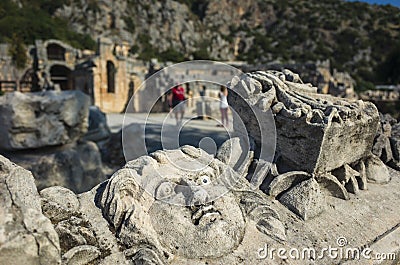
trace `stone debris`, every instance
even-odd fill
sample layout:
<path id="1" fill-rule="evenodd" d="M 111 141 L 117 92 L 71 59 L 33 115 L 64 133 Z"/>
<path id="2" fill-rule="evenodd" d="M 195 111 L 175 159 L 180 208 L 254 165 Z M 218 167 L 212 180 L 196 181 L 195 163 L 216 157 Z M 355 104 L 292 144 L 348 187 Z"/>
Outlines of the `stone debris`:
<path id="1" fill-rule="evenodd" d="M 380 125 L 374 141 L 374 145 L 372 151 L 375 155 L 379 157 L 384 163 L 393 168 L 400 171 L 400 122 L 399 122 L 388 114 L 380 114 Z"/>
<path id="2" fill-rule="evenodd" d="M 1 188 L 0 197 L 0 264 L 49 264 L 47 265 L 61 264 L 59 239 L 55 230 L 49 219 L 42 214 L 40 201 L 40 197 L 37 191 L 32 174 L 28 171 L 12 163 L 1 155 L 0 158 L 0 184 Z"/>
<path id="3" fill-rule="evenodd" d="M 88 138 L 99 140 L 107 136 L 108 129 L 104 115 L 96 109 L 91 110 L 90 120 L 88 119 L 90 98 L 79 91 L 44 91 L 46 92 L 28 93 L 12 92 L 0 97 L 0 132 L 2 136 L 0 140 L 0 149 L 4 155 L 19 165 L 32 172 L 35 178 L 37 187 L 41 189 L 51 186 L 60 185 L 68 188 L 76 192 L 84 192 L 106 179 L 107 175 L 112 173 L 107 167 L 103 165 L 99 148 L 94 142 L 83 140 Z M 87 135 L 88 126 L 90 130 Z"/>
<path id="4" fill-rule="evenodd" d="M 349 195 L 346 189 L 343 184 L 339 182 L 339 181 L 336 177 L 329 173 L 324 173 L 326 174 L 322 174 L 315 176 L 315 180 L 319 183 L 321 189 L 326 191 L 328 195 L 346 200 L 350 199 Z"/>
<path id="5" fill-rule="evenodd" d="M 311 176 L 309 173 L 300 171 L 291 171 L 280 175 L 273 179 L 269 186 L 267 191 L 266 191 L 270 196 L 275 197 L 293 187 L 301 182 L 311 178 Z"/>
<path id="6" fill-rule="evenodd" d="M 325 197 L 320 188 L 317 182 L 313 179 L 309 179 L 302 182 L 291 189 L 287 192 L 282 195 L 278 200 L 284 205 L 301 217 L 305 221 L 318 215 L 324 211 L 326 207 Z"/>
<path id="7" fill-rule="evenodd" d="M 358 185 L 359 187 L 358 182 L 356 178 L 360 178 L 360 173 L 352 168 L 348 165 L 347 164 L 331 172 L 340 181 L 343 186 L 345 186 L 347 191 L 353 193 L 353 194 L 357 194 L 359 190 Z"/>
<path id="8" fill-rule="evenodd" d="M 88 117 L 89 97 L 79 91 L 66 91 L 62 92 L 50 91 L 45 92 L 31 93 L 19 93 L 21 92 L 8 93 L 0 98 L 0 133 L 2 136 L 0 139 L 0 149 L 7 150 L 20 150 L 62 145 L 74 142 L 79 139 L 87 132 L 88 126 Z"/>
<path id="9" fill-rule="evenodd" d="M 63 264 L 68 265 L 80 265 L 93 264 L 92 262 L 100 256 L 101 254 L 100 252 L 96 247 L 88 245 L 82 245 L 73 248 L 63 255 L 62 260 L 63 260 Z"/>
<path id="10" fill-rule="evenodd" d="M 367 180 L 366 169 L 364 161 L 360 160 L 359 163 L 355 164 L 354 168 L 359 174 L 358 178 L 356 175 L 356 178 L 358 182 L 358 186 L 360 190 L 367 190 Z"/>
<path id="11" fill-rule="evenodd" d="M 389 182 L 390 180 L 390 175 L 388 169 L 384 163 L 376 156 L 373 155 L 365 161 L 365 163 L 366 177 L 369 182 L 380 184 L 385 184 Z"/>

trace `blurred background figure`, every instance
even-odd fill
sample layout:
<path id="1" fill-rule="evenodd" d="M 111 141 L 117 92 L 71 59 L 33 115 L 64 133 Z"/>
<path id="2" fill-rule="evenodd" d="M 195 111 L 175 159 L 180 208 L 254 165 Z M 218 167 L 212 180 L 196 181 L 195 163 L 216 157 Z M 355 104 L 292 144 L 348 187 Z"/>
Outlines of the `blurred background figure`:
<path id="1" fill-rule="evenodd" d="M 187 103 L 188 107 L 191 108 L 193 107 L 193 92 L 190 87 L 190 83 L 186 83 L 186 87 Z"/>
<path id="2" fill-rule="evenodd" d="M 176 123 L 177 125 L 181 125 L 185 110 L 185 89 L 180 85 L 175 85 L 177 86 L 173 87 L 168 99 L 170 108 L 171 108 L 175 115 Z"/>
<path id="3" fill-rule="evenodd" d="M 227 101 L 228 91 L 227 87 L 221 85 L 220 90 L 219 96 L 220 100 L 220 105 L 221 119 L 222 125 L 217 125 L 220 126 L 224 126 L 228 127 L 229 126 L 228 111 L 229 106 Z"/>
<path id="4" fill-rule="evenodd" d="M 203 84 L 202 89 L 199 93 L 201 97 L 204 97 L 206 96 L 206 86 L 204 85 Z M 203 99 L 204 102 L 204 98 Z"/>

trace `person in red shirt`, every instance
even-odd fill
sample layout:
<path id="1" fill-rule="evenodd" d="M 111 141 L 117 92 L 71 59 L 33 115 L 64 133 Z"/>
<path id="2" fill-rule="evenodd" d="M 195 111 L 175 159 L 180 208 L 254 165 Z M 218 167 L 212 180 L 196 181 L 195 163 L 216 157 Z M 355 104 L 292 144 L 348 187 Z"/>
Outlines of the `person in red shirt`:
<path id="1" fill-rule="evenodd" d="M 185 94 L 185 90 L 182 86 L 178 85 L 177 84 L 174 88 L 173 86 L 169 99 L 169 105 L 173 112 L 174 112 L 177 125 L 181 125 L 185 110 L 185 99 L 186 101 Z"/>

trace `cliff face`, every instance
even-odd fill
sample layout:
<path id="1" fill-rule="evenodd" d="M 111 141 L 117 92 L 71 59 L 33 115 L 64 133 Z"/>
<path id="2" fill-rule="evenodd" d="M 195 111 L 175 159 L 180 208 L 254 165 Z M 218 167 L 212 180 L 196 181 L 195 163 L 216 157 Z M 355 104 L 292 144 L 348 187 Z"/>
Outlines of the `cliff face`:
<path id="1" fill-rule="evenodd" d="M 32 1 L 14 0 L 21 6 L 27 7 L 37 2 L 40 7 L 46 9 L 52 17 L 66 21 L 71 29 L 76 32 L 89 34 L 94 39 L 100 36 L 106 36 L 118 41 L 122 40 L 127 41 L 132 45 L 131 51 L 144 59 L 155 57 L 165 60 L 178 61 L 188 59 L 244 60 L 250 63 L 260 63 L 278 60 L 283 62 L 294 61 L 300 62 L 330 59 L 336 69 L 350 71 L 361 79 L 373 81 L 374 68 L 384 61 L 389 52 L 399 45 L 400 23 L 400 10 L 392 6 L 380 6 L 340 0 L 252 0 L 246 1 L 224 0 L 217 1 L 205 0 L 150 0 L 146 1 L 126 0 L 70 0 L 62 1 L 36 0 Z"/>

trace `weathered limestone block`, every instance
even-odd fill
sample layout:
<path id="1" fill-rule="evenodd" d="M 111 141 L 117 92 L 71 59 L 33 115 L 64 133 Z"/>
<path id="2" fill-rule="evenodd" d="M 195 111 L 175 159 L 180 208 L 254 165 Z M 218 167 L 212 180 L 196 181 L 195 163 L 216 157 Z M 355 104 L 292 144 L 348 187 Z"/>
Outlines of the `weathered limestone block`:
<path id="1" fill-rule="evenodd" d="M 324 211 L 326 207 L 325 197 L 320 188 L 318 183 L 314 179 L 310 179 L 300 183 L 290 190 L 282 195 L 279 199 L 280 202 L 302 218 L 302 219 L 307 220 L 314 217 L 318 215 Z"/>
<path id="2" fill-rule="evenodd" d="M 275 116 L 277 143 L 277 152 L 282 156 L 282 161 L 296 170 L 300 170 L 312 173 L 323 173 L 360 160 L 369 155 L 378 126 L 379 117 L 377 109 L 372 103 L 332 97 L 328 95 L 316 94 L 316 88 L 301 83 L 299 78 L 293 78 L 293 74 L 287 71 L 283 73 L 274 71 L 257 71 L 232 80 L 230 87 L 239 94 L 230 93 L 229 102 L 239 114 L 241 119 L 245 124 L 248 132 L 255 140 L 258 145 L 268 144 L 261 141 L 260 127 L 264 121 L 257 121 L 248 106 L 249 103 L 260 114 L 267 111 L 271 108 Z"/>
<path id="3" fill-rule="evenodd" d="M 40 203 L 40 197 L 35 186 L 32 174 L 1 156 L 0 157 L 0 223 L 0 264 L 13 264 L 17 265 L 21 264 L 46 264 L 50 265 L 55 264 L 60 264 L 60 250 L 59 239 L 56 232 L 49 219 L 43 215 Z"/>
<path id="4" fill-rule="evenodd" d="M 90 101 L 88 96 L 79 91 L 48 91 L 37 93 L 18 93 L 20 92 L 9 93 L 0 98 L 0 133 L 2 136 L 0 139 L 0 149 L 9 150 L 17 150 L 38 148 L 50 146 L 62 145 L 73 142 L 80 138 L 87 132 L 88 124 L 88 109 Z"/>
<path id="5" fill-rule="evenodd" d="M 377 156 L 373 155 L 372 156 L 367 159 L 366 159 L 365 163 L 366 171 L 366 176 L 369 182 L 380 184 L 385 184 L 389 182 L 390 180 L 390 175 L 387 167 Z"/>
<path id="6" fill-rule="evenodd" d="M 57 186 L 53 186 L 39 191 L 42 198 L 42 205 L 43 213 L 55 223 L 68 219 L 78 212 L 79 206 L 79 202 L 75 194 L 70 190 L 64 187 Z"/>
<path id="7" fill-rule="evenodd" d="M 107 177 L 107 171 L 102 162 L 100 152 L 96 144 L 92 142 L 81 142 L 77 144 L 66 145 L 61 147 L 43 148 L 34 152 L 28 151 L 12 153 L 6 154 L 11 160 L 32 172 L 35 178 L 36 183 L 39 190 L 52 186 L 63 186 L 75 192 L 83 192 L 89 190 L 100 182 L 104 181 Z"/>

